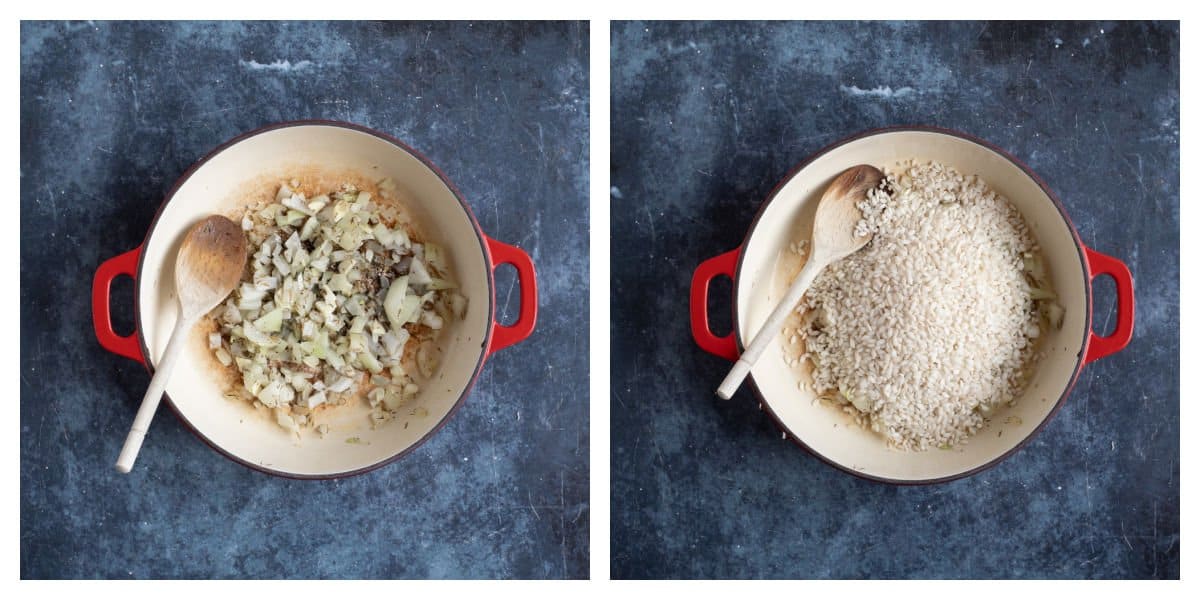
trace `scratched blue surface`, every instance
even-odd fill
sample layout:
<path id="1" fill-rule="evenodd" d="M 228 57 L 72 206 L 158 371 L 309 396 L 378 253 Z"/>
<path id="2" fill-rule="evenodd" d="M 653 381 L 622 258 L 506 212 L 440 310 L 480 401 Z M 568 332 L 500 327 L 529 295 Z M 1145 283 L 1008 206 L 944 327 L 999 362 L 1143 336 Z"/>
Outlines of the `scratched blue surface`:
<path id="1" fill-rule="evenodd" d="M 622 578 L 942 578 L 1179 578 L 1179 23 L 617 23 L 612 25 L 612 506 L 613 577 Z M 686 318 L 690 274 L 701 261 L 738 246 L 758 205 L 789 169 L 822 146 L 871 127 L 926 123 L 958 129 L 991 141 L 1025 161 L 1060 195 L 1086 244 L 1126 261 L 1137 280 L 1136 336 L 1127 350 L 1086 367 L 1066 406 L 1030 444 L 993 470 L 950 484 L 909 489 L 862 481 L 827 466 L 785 441 L 746 390 L 724 404 L 712 394 L 729 365 L 693 346 Z M 1113 285 L 1100 280 L 1094 309 L 1103 332 L 1112 327 Z M 729 300 L 716 300 L 711 308 L 727 329 Z M 713 293 L 730 297 L 726 282 Z"/>
<path id="2" fill-rule="evenodd" d="M 21 577 L 26 578 L 292 577 L 344 578 L 581 578 L 588 574 L 588 334 L 578 317 L 587 314 L 588 36 L 586 23 L 486 24 L 456 23 L 27 23 L 21 25 Z M 258 474 L 227 460 L 190 435 L 165 408 L 159 412 L 133 474 L 123 477 L 111 467 L 149 378 L 142 367 L 101 350 L 91 331 L 89 297 L 92 274 L 99 262 L 139 245 L 164 194 L 189 165 L 219 144 L 240 133 L 271 122 L 305 118 L 348 120 L 395 135 L 419 149 L 447 173 L 471 203 L 485 233 L 528 250 L 538 268 L 541 312 L 537 331 L 529 340 L 492 356 L 465 405 L 434 438 L 402 461 L 368 474 L 334 482 L 289 481 Z M 497 302 L 504 321 L 514 320 L 518 305 L 511 272 L 500 271 Z M 115 310 L 126 331 L 132 327 L 132 285 L 125 280 L 114 295 Z"/>

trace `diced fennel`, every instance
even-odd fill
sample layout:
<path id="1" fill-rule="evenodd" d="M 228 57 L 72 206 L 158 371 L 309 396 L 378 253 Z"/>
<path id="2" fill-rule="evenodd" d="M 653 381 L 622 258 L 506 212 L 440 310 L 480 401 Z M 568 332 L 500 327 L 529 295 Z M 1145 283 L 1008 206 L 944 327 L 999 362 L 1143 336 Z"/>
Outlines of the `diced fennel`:
<path id="1" fill-rule="evenodd" d="M 1037 282 L 1044 282 L 1047 280 L 1045 268 L 1040 256 L 1027 256 L 1022 258 L 1024 270 L 1032 276 Z"/>
<path id="2" fill-rule="evenodd" d="M 301 230 L 300 234 L 301 240 L 310 240 L 317 230 L 319 226 L 319 220 L 314 216 L 307 219 Z"/>
<path id="3" fill-rule="evenodd" d="M 401 324 L 406 324 L 414 322 L 420 317 L 421 311 L 421 298 L 413 295 L 406 295 L 403 300 L 397 318 Z"/>
<path id="4" fill-rule="evenodd" d="M 328 386 L 328 390 L 332 393 L 341 393 L 349 390 L 353 384 L 353 380 L 347 377 L 341 377 Z"/>
<path id="5" fill-rule="evenodd" d="M 410 280 L 413 285 L 428 285 L 432 283 L 433 279 L 426 268 L 423 261 L 414 257 L 410 266 Z"/>
<path id="6" fill-rule="evenodd" d="M 420 320 L 420 323 L 429 327 L 434 330 L 438 330 L 442 328 L 444 324 L 442 317 L 433 311 L 427 310 L 422 312 Z"/>
<path id="7" fill-rule="evenodd" d="M 350 283 L 350 281 L 343 273 L 336 273 L 330 278 L 328 283 L 329 289 L 340 294 L 349 294 L 354 291 L 354 285 Z"/>
<path id="8" fill-rule="evenodd" d="M 275 342 L 274 338 L 261 331 L 257 326 L 250 322 L 246 322 L 242 324 L 242 331 L 246 339 L 258 346 L 273 346 Z"/>
<path id="9" fill-rule="evenodd" d="M 409 238 L 408 224 L 385 222 L 371 194 L 346 185 L 336 192 L 306 198 L 299 181 L 280 186 L 274 202 L 247 210 L 241 218 L 251 251 L 242 284 L 228 301 L 210 313 L 219 329 L 207 340 L 218 361 L 239 371 L 244 392 L 236 394 L 271 409 L 278 425 L 292 432 L 323 427 L 315 408 L 345 404 L 353 393 L 373 398 L 373 423 L 388 419 L 390 412 L 412 402 L 418 389 L 413 376 L 430 377 L 436 369 L 437 355 L 431 342 L 447 318 L 462 319 L 468 303 L 449 274 L 443 248 Z M 417 357 L 404 352 L 411 338 L 419 341 Z M 401 360 L 410 360 L 417 368 L 407 370 Z"/>
<path id="10" fill-rule="evenodd" d="M 315 214 L 313 210 L 309 208 L 308 204 L 301 195 L 293 195 L 282 200 L 281 203 L 288 208 L 310 217 Z"/>
<path id="11" fill-rule="evenodd" d="M 286 412 L 283 406 L 275 407 L 274 414 L 279 425 L 290 432 L 294 433 L 299 431 L 298 425 L 292 416 Z"/>
<path id="12" fill-rule="evenodd" d="M 276 308 L 253 322 L 254 327 L 263 332 L 272 333 L 279 332 L 281 328 L 283 317 L 283 308 Z"/>
<path id="13" fill-rule="evenodd" d="M 388 290 L 384 303 L 384 307 L 385 313 L 391 323 L 393 328 L 399 330 L 407 321 L 401 318 L 401 311 L 407 296 L 408 290 L 408 276 L 401 276 L 393 281 Z"/>
<path id="14" fill-rule="evenodd" d="M 383 397 L 383 403 L 386 408 L 393 411 L 397 410 L 407 402 L 407 401 L 404 395 L 401 391 L 393 390 L 387 390 Z"/>
<path id="15" fill-rule="evenodd" d="M 421 344 L 418 348 L 417 357 L 418 368 L 423 376 L 428 379 L 432 377 L 437 367 L 438 361 L 438 357 L 435 350 L 430 343 L 426 342 Z"/>
<path id="16" fill-rule="evenodd" d="M 457 292 L 451 292 L 449 296 L 449 307 L 453 315 L 460 320 L 465 318 L 468 303 L 466 297 Z"/>
<path id="17" fill-rule="evenodd" d="M 381 223 L 377 223 L 373 228 L 373 232 L 375 239 L 385 246 L 391 245 L 394 237 L 393 233 L 389 230 L 387 226 Z"/>
<path id="18" fill-rule="evenodd" d="M 1052 300 L 1057 298 L 1056 294 L 1051 290 L 1035 287 L 1030 287 L 1030 297 L 1035 300 Z"/>
<path id="19" fill-rule="evenodd" d="M 359 361 L 363 364 L 361 365 L 372 373 L 378 373 L 384 370 L 382 366 L 370 351 L 363 351 L 358 354 Z"/>
<path id="20" fill-rule="evenodd" d="M 285 382 L 278 380 L 274 380 L 267 384 L 257 396 L 260 401 L 267 407 L 274 407 L 290 403 L 293 399 L 295 395 L 294 390 Z"/>
<path id="21" fill-rule="evenodd" d="M 445 266 L 442 249 L 440 245 L 433 243 L 426 243 L 424 246 L 424 258 L 427 263 L 434 268 L 440 271 L 445 271 Z"/>
<path id="22" fill-rule="evenodd" d="M 260 300 L 265 296 L 266 291 L 257 287 L 251 283 L 242 283 L 242 284 L 239 290 L 239 298 L 243 300 L 248 300 L 255 301 Z"/>
<path id="23" fill-rule="evenodd" d="M 1046 314 L 1050 325 L 1056 329 L 1061 329 L 1065 312 L 1062 306 L 1054 302 L 1046 303 Z"/>

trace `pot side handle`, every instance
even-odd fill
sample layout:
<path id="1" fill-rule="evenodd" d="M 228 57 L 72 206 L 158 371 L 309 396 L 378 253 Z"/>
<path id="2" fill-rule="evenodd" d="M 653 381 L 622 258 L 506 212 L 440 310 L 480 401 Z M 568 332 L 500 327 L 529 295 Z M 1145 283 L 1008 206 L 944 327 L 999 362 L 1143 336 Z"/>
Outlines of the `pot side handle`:
<path id="1" fill-rule="evenodd" d="M 691 329 L 694 340 L 700 348 L 714 355 L 732 362 L 737 360 L 738 352 L 733 332 L 721 338 L 713 334 L 710 328 L 707 310 L 708 294 L 711 281 L 719 276 L 726 276 L 733 279 L 740 251 L 740 247 L 704 261 L 697 267 L 692 278 L 690 294 L 690 317 Z"/>
<path id="2" fill-rule="evenodd" d="M 485 237 L 492 259 L 492 269 L 502 264 L 510 264 L 516 269 L 518 278 L 520 309 L 516 322 L 509 326 L 494 322 L 488 354 L 493 354 L 499 350 L 525 340 L 531 335 L 535 327 L 537 315 L 537 294 L 536 275 L 534 265 L 529 255 L 517 247 L 499 242 L 489 237 Z"/>
<path id="3" fill-rule="evenodd" d="M 113 330 L 111 318 L 110 295 L 111 285 L 114 279 L 123 275 L 136 279 L 136 272 L 142 246 L 107 260 L 100 264 L 95 274 L 92 289 L 92 311 L 94 330 L 97 338 L 102 347 L 111 352 L 137 361 L 145 366 L 146 362 L 138 342 L 138 335 L 136 330 L 128 336 L 120 336 Z"/>
<path id="4" fill-rule="evenodd" d="M 1089 332 L 1089 339 L 1084 363 L 1089 363 L 1123 350 L 1130 343 L 1133 333 L 1135 314 L 1135 301 L 1132 275 L 1127 266 L 1120 260 L 1093 250 L 1085 246 L 1085 250 L 1089 275 L 1089 282 L 1102 275 L 1108 275 L 1114 280 L 1116 287 L 1116 326 L 1112 334 L 1106 337 L 1099 336 L 1093 331 Z"/>

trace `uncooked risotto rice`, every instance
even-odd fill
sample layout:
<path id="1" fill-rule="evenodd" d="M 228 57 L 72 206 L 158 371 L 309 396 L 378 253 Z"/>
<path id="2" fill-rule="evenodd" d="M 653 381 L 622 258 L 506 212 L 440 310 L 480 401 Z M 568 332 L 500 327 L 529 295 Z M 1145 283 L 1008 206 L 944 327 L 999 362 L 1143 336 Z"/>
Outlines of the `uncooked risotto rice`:
<path id="1" fill-rule="evenodd" d="M 943 164 L 907 162 L 894 171 L 858 205 L 863 214 L 857 231 L 874 233 L 873 240 L 862 250 L 829 266 L 816 279 L 798 309 L 804 316 L 797 335 L 804 340 L 811 363 L 813 391 L 823 400 L 840 405 L 862 425 L 882 434 L 893 447 L 909 450 L 950 447 L 964 442 L 1000 406 L 1014 403 L 1025 387 L 1039 336 L 1049 327 L 1061 327 L 1062 309 L 1055 301 L 1036 243 L 1018 211 L 977 176 L 965 176 Z"/>

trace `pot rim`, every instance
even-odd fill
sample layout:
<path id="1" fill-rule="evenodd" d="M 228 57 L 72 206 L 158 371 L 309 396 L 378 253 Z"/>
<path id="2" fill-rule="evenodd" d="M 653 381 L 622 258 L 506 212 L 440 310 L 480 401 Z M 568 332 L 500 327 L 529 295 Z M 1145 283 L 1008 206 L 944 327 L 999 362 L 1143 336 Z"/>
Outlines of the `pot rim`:
<path id="1" fill-rule="evenodd" d="M 897 479 L 870 474 L 850 468 L 822 454 L 800 439 L 773 410 L 758 386 L 752 371 L 748 378 L 761 407 L 788 439 L 829 466 L 866 480 L 897 485 L 926 485 L 950 482 L 977 474 L 995 466 L 1020 450 L 1034 438 L 1059 411 L 1072 390 L 1082 370 L 1090 337 L 1093 314 L 1091 281 L 1083 243 L 1063 204 L 1042 178 L 1022 161 L 999 147 L 976 136 L 952 129 L 927 125 L 900 125 L 865 130 L 833 142 L 811 154 L 790 170 L 770 192 L 757 210 L 740 245 L 733 280 L 732 327 L 739 354 L 745 350 L 738 318 L 738 290 L 746 247 L 767 207 L 792 179 L 817 159 L 842 146 L 861 139 L 889 133 L 910 132 L 934 133 L 958 138 L 990 150 L 1009 161 L 1034 181 L 1054 205 L 1071 233 L 1084 277 L 1084 288 L 1086 304 L 1085 327 L 1071 378 L 1050 411 L 1030 433 L 1009 449 L 982 465 L 948 476 L 926 479 Z"/>
<path id="2" fill-rule="evenodd" d="M 331 474 L 301 474 L 269 468 L 237 456 L 212 441 L 188 420 L 166 392 L 163 396 L 164 401 L 188 430 L 208 446 L 230 460 L 261 473 L 290 479 L 307 480 L 327 480 L 355 476 L 375 470 L 401 459 L 422 445 L 442 429 L 463 404 L 476 383 L 488 356 L 493 330 L 495 302 L 494 262 L 484 234 L 472 210 L 457 187 L 434 163 L 421 153 L 396 137 L 368 127 L 343 121 L 319 119 L 305 119 L 271 123 L 240 134 L 219 145 L 191 165 L 175 182 L 158 207 L 140 247 L 144 249 L 156 230 L 159 219 L 182 185 L 209 161 L 232 146 L 255 136 L 277 130 L 305 126 L 325 126 L 342 128 L 372 135 L 411 155 L 432 171 L 454 196 L 471 222 L 486 265 L 488 296 L 488 324 L 481 343 L 481 351 L 471 377 L 451 408 L 433 428 L 415 442 L 392 456 L 360 468 Z M 154 374 L 154 360 L 144 336 L 140 310 L 140 293 L 134 293 L 135 330 L 147 370 Z M 146 253 L 140 252 L 135 277 L 139 291 Z"/>

